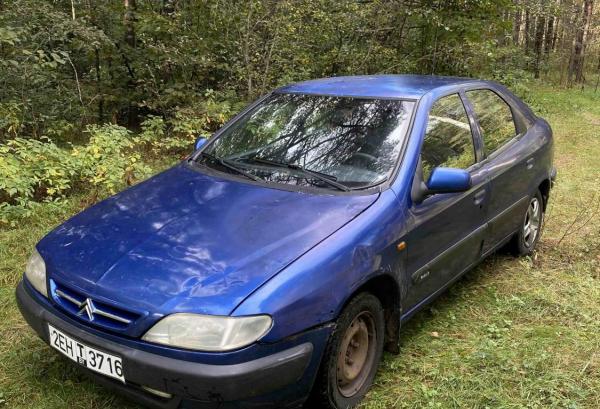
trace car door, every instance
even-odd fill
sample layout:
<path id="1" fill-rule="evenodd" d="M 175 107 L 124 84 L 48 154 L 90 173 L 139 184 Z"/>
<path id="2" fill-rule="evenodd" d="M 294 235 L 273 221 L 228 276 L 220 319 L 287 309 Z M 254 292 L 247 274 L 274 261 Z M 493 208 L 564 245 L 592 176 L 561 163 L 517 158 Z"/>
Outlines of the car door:
<path id="1" fill-rule="evenodd" d="M 513 109 L 499 94 L 490 89 L 475 89 L 466 91 L 467 102 L 472 107 L 479 131 L 482 138 L 485 158 L 482 163 L 482 167 L 488 175 L 490 182 L 490 197 L 488 209 L 489 226 L 483 249 L 484 254 L 490 252 L 509 238 L 519 227 L 528 204 L 528 190 L 533 176 L 534 158 L 525 158 L 519 146 L 520 138 L 525 131 L 519 133 Z"/>
<path id="2" fill-rule="evenodd" d="M 436 167 L 448 167 L 466 169 L 471 173 L 472 187 L 468 192 L 438 194 L 430 196 L 420 203 L 413 203 L 409 211 L 411 216 L 411 227 L 406 237 L 407 249 L 407 268 L 409 275 L 410 287 L 403 306 L 407 315 L 479 259 L 484 235 L 486 206 L 489 191 L 485 175 L 478 167 L 479 151 L 474 143 L 473 120 L 468 115 L 460 95 L 456 93 L 441 98 L 434 102 L 429 112 L 428 123 L 420 155 L 420 164 L 423 174 L 422 180 L 426 181 L 431 171 Z"/>

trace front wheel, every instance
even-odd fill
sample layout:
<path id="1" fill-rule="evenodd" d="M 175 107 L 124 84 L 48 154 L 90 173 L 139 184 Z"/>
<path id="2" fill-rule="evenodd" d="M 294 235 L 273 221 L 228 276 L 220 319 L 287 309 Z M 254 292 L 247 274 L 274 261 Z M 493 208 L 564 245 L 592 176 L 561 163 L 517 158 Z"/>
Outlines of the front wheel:
<path id="1" fill-rule="evenodd" d="M 339 318 L 325 352 L 314 388 L 311 407 L 316 406 L 329 409 L 343 409 L 355 407 L 364 397 L 372 383 L 382 356 L 384 341 L 384 319 L 383 308 L 378 298 L 369 293 L 361 293 L 352 300 L 345 308 Z"/>
<path id="2" fill-rule="evenodd" d="M 527 209 L 523 217 L 520 230 L 516 234 L 513 239 L 511 245 L 513 253 L 518 256 L 523 256 L 531 254 L 534 250 L 540 238 L 544 220 L 544 216 L 543 199 L 541 194 L 538 190 L 535 195 L 531 198 Z"/>

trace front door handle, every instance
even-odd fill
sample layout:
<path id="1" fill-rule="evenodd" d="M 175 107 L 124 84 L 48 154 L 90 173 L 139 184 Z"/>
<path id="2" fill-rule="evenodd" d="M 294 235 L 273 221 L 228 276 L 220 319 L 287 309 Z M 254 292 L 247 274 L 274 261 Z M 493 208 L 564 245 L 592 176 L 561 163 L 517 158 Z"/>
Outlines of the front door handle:
<path id="1" fill-rule="evenodd" d="M 486 191 L 485 189 L 475 193 L 474 198 L 474 204 L 477 206 L 481 206 L 486 196 Z"/>
<path id="2" fill-rule="evenodd" d="M 535 159 L 533 158 L 529 158 L 526 162 L 526 166 L 528 170 L 532 169 L 534 165 Z"/>

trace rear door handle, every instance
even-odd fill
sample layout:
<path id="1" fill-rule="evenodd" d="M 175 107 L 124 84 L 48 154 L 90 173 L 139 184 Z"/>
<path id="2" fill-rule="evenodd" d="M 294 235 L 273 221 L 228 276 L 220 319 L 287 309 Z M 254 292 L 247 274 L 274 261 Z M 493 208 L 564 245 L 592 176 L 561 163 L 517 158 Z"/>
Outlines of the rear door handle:
<path id="1" fill-rule="evenodd" d="M 528 170 L 533 168 L 535 160 L 534 158 L 529 158 L 526 162 L 526 166 Z"/>
<path id="2" fill-rule="evenodd" d="M 474 198 L 474 203 L 476 206 L 480 206 L 483 202 L 486 196 L 486 191 L 485 189 L 475 193 Z"/>

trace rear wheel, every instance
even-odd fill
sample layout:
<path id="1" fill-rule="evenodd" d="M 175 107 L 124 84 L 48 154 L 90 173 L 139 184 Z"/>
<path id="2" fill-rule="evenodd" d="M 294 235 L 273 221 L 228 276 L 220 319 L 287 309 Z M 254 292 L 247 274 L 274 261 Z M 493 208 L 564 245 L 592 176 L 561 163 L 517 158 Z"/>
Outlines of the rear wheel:
<path id="1" fill-rule="evenodd" d="M 512 252 L 518 256 L 523 256 L 531 254 L 534 250 L 540 238 L 544 220 L 544 212 L 543 199 L 541 194 L 538 190 L 535 195 L 531 198 L 527 209 L 523 217 L 521 227 L 518 233 L 513 238 L 511 245 Z"/>
<path id="2" fill-rule="evenodd" d="M 317 406 L 330 409 L 344 409 L 354 407 L 362 400 L 372 383 L 382 356 L 384 341 L 384 319 L 383 308 L 379 300 L 370 293 L 361 293 L 348 304 L 341 314 L 324 354 L 319 373 L 313 392 L 311 407 Z"/>

